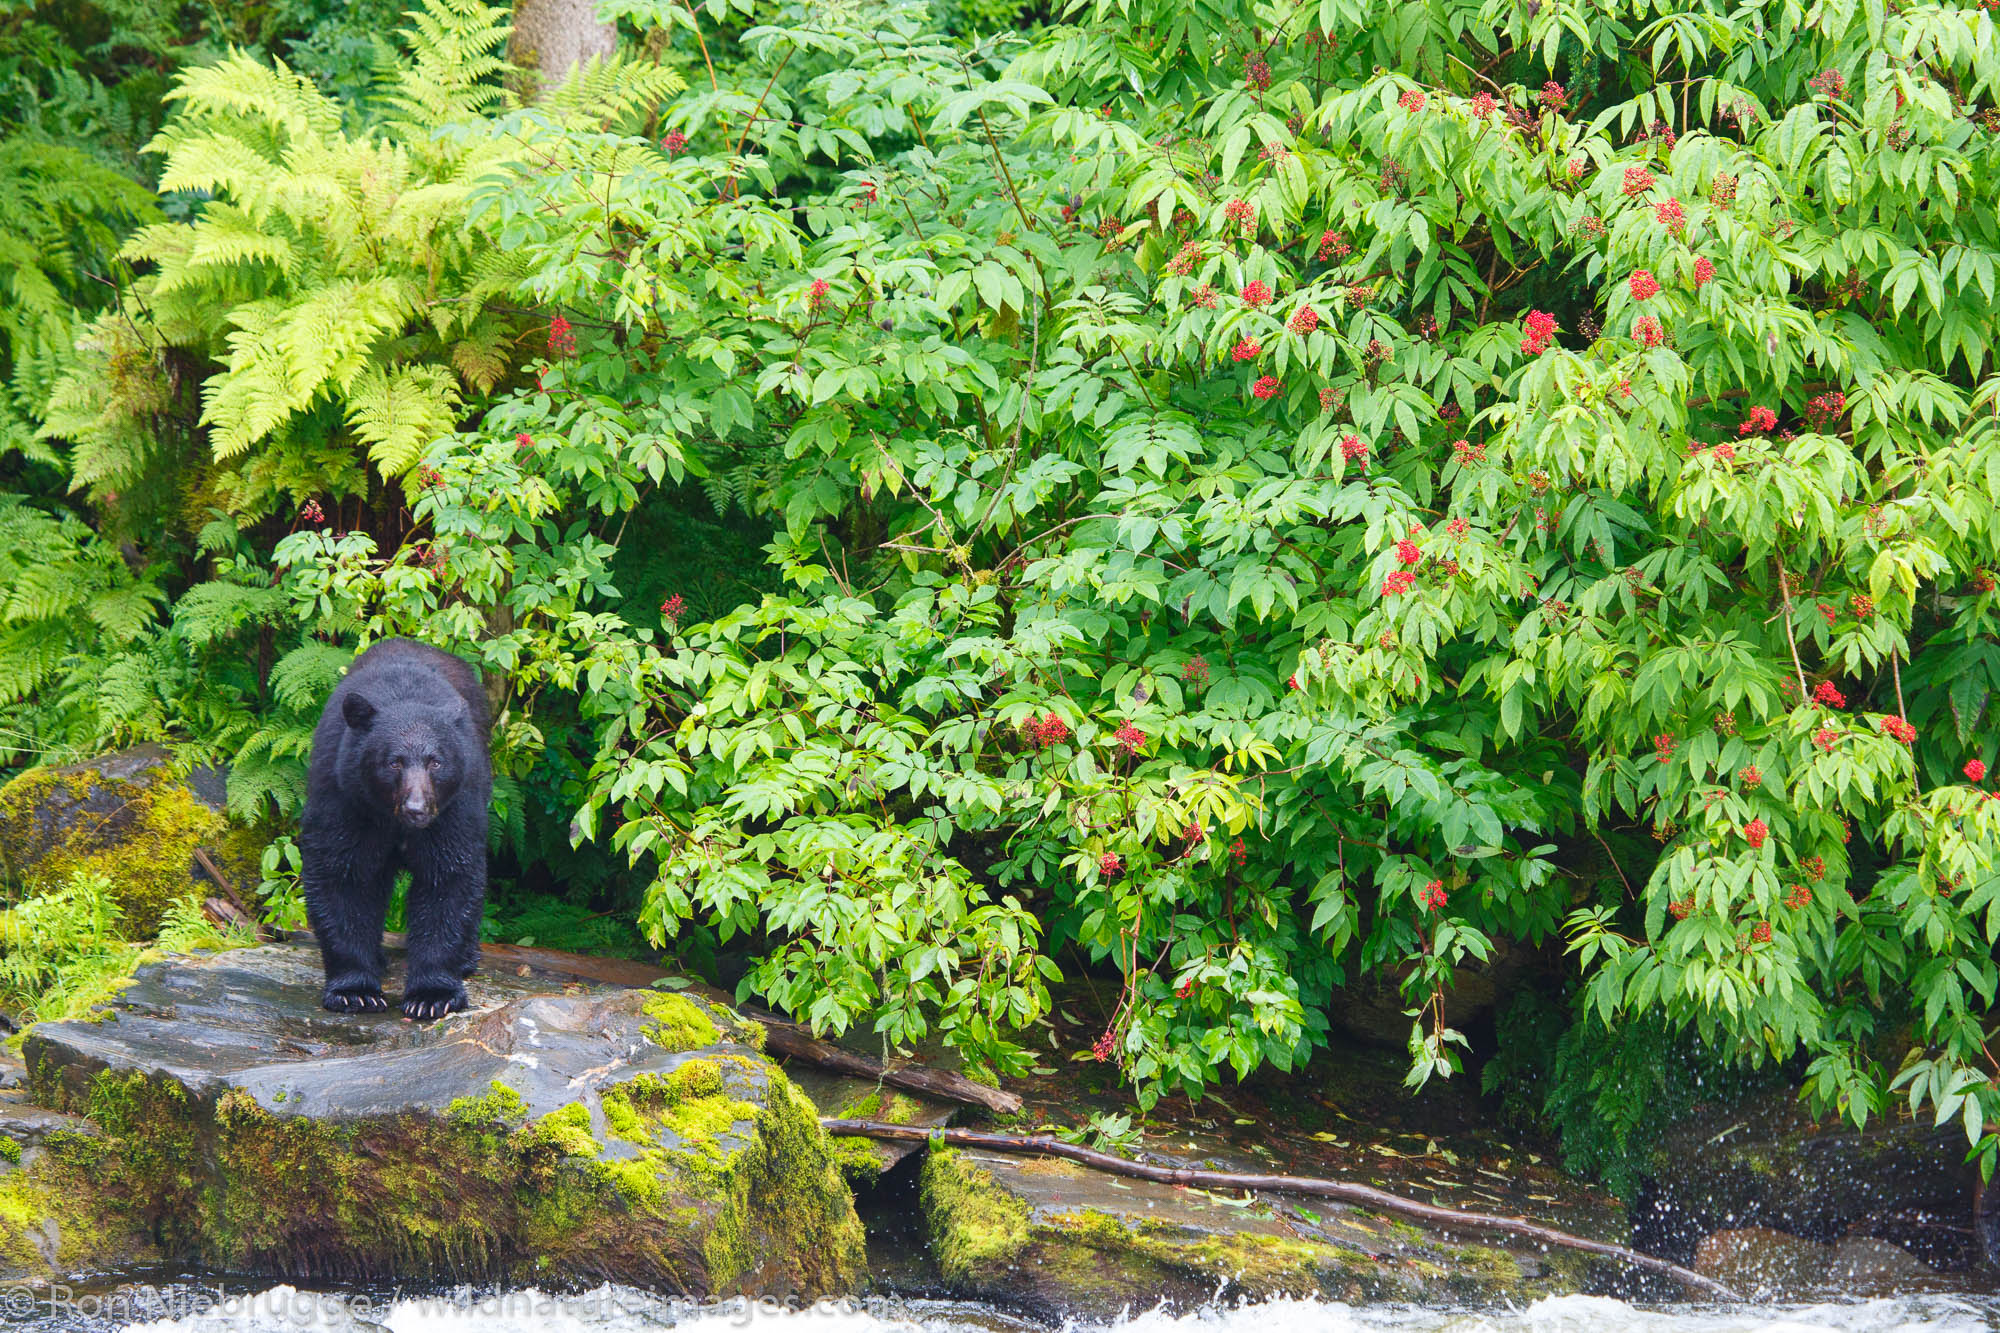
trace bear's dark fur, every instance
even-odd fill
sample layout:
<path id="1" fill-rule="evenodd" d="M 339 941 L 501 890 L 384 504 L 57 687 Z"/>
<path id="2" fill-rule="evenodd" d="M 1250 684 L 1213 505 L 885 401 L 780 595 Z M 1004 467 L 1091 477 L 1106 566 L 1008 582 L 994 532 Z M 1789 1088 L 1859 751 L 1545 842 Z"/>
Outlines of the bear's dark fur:
<path id="1" fill-rule="evenodd" d="M 379 641 L 357 659 L 328 700 L 314 735 L 300 837 L 302 881 L 310 923 L 320 945 L 326 976 L 323 1005 L 330 1010 L 353 1012 L 387 1009 L 381 989 L 383 924 L 396 872 L 412 874 L 406 900 L 408 962 L 402 1009 L 409 1018 L 434 1019 L 466 1005 L 463 980 L 476 970 L 484 893 L 491 779 L 486 701 L 477 673 L 458 657 L 409 639 Z"/>

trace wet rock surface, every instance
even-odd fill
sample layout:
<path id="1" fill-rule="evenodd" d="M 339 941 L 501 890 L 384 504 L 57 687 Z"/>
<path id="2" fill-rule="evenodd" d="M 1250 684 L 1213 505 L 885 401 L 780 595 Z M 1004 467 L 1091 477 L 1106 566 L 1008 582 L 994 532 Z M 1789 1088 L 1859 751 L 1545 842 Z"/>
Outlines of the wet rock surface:
<path id="1" fill-rule="evenodd" d="M 1464 1301 L 1525 1300 L 1598 1286 L 1610 1277 L 1581 1254 L 1498 1247 L 1428 1232 L 1393 1218 L 1329 1202 L 1229 1195 L 1110 1175 L 1063 1160 L 934 1148 L 923 1166 L 921 1197 L 933 1255 L 946 1290 L 1053 1321 L 1072 1316 L 1106 1318 L 1161 1303 L 1187 1311 L 1211 1302 L 1312 1296 L 1349 1301 Z"/>
<path id="2" fill-rule="evenodd" d="M 1953 1290 L 1955 1285 L 1899 1246 L 1880 1239 L 1852 1235 L 1833 1244 L 1822 1244 L 1766 1228 L 1746 1228 L 1710 1234 L 1699 1243 L 1693 1260 L 1696 1271 L 1724 1281 L 1752 1300 L 1846 1297 L 1860 1298 L 1916 1292 Z"/>
<path id="3" fill-rule="evenodd" d="M 39 1025 L 23 1047 L 34 1108 L 10 1106 L 5 1115 L 62 1149 L 20 1166 L 19 1207 L 0 1206 L 1 1244 L 19 1271 L 33 1271 L 30 1254 L 37 1201 L 65 1197 L 86 1180 L 95 1215 L 71 1220 L 70 1231 L 156 1235 L 163 1258 L 232 1271 L 315 1278 L 392 1277 L 628 1281 L 681 1292 L 848 1290 L 859 1278 L 860 1229 L 810 1102 L 760 1053 L 762 1030 L 705 997 L 564 978 L 533 967 L 484 972 L 469 983 L 472 1009 L 428 1026 L 389 1016 L 334 1016 L 319 1009 L 320 965 L 311 947 L 279 945 L 150 965 L 94 1020 Z M 102 1251 L 77 1242 L 38 1254 L 58 1272 Z"/>
<path id="4" fill-rule="evenodd" d="M 1634 1206 L 1634 1244 L 1684 1263 L 1694 1259 L 1705 1238 L 1721 1233 L 1779 1232 L 1819 1246 L 1863 1239 L 1890 1243 L 1932 1270 L 1962 1272 L 1978 1266 L 1973 1224 L 1979 1172 L 1966 1161 L 1966 1135 L 1955 1122 L 1939 1129 L 1926 1121 L 1876 1120 L 1865 1130 L 1813 1121 L 1787 1092 L 1778 1091 L 1722 1114 L 1698 1118 L 1670 1131 L 1655 1158 L 1655 1173 Z"/>

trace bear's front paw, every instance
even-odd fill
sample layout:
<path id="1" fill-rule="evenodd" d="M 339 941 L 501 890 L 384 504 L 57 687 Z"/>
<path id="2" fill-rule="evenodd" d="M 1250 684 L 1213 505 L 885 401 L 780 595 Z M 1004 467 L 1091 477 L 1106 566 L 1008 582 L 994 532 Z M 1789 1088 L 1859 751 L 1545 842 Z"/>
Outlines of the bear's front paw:
<path id="1" fill-rule="evenodd" d="M 329 985 L 324 992 L 322 1003 L 326 1010 L 341 1013 L 381 1012 L 388 1010 L 388 1002 L 378 986 L 371 983 L 344 983 L 340 985 Z"/>
<path id="2" fill-rule="evenodd" d="M 465 1009 L 469 1003 L 463 986 L 454 986 L 449 989 L 439 988 L 427 988 L 406 993 L 401 1005 L 405 1018 L 423 1021 L 440 1019 L 451 1012 Z"/>

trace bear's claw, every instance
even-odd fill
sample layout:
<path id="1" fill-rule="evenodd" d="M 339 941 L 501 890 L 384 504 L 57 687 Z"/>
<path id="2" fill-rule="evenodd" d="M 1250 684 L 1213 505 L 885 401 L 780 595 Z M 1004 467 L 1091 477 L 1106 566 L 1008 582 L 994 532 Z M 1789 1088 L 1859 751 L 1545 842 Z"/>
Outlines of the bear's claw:
<path id="1" fill-rule="evenodd" d="M 367 991 L 327 991 L 323 997 L 323 1007 L 332 1012 L 354 1013 L 387 1011 L 388 1000 L 379 990 Z"/>
<path id="2" fill-rule="evenodd" d="M 442 995 L 405 996 L 401 1008 L 405 1018 L 423 1021 L 440 1019 L 451 1012 L 465 1008 L 468 1002 L 462 991 L 456 994 Z"/>

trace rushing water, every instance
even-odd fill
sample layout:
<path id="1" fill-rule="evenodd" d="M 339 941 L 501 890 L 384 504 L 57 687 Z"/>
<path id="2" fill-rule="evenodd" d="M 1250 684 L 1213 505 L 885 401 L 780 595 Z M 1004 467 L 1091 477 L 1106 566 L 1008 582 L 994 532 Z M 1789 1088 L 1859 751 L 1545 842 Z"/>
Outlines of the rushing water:
<path id="1" fill-rule="evenodd" d="M 682 1333 L 1031 1333 L 1038 1327 L 989 1308 L 961 1303 L 884 1299 L 793 1309 L 736 1302 L 703 1305 L 616 1287 L 569 1295 L 551 1295 L 530 1289 L 496 1294 L 466 1292 L 418 1297 L 379 1293 L 318 1293 L 281 1286 L 249 1291 L 174 1283 L 159 1287 L 125 1286 L 30 1307 L 19 1292 L 11 1303 L 0 1301 L 0 1329 L 71 1333 L 441 1333 L 628 1333 L 672 1328 Z M 1109 1323 L 1073 1323 L 1061 1333 L 1818 1333 L 1867 1333 L 1896 1330 L 1954 1333 L 2000 1329 L 2000 1297 L 1933 1294 L 1810 1305 L 1637 1306 L 1605 1297 L 1559 1296 L 1513 1310 L 1472 1310 L 1294 1301 L 1208 1309 L 1193 1313 L 1135 1312 Z"/>

